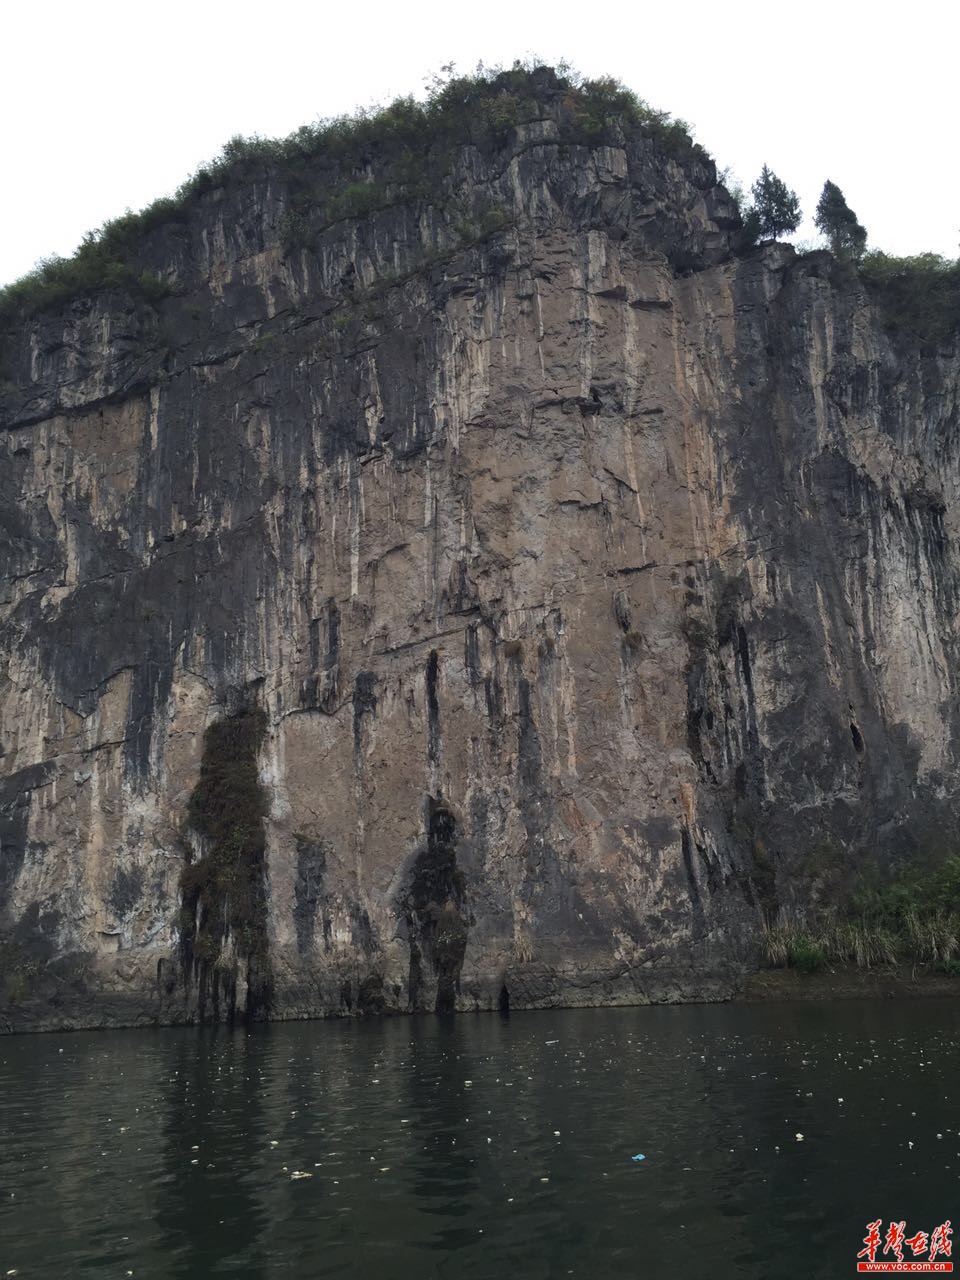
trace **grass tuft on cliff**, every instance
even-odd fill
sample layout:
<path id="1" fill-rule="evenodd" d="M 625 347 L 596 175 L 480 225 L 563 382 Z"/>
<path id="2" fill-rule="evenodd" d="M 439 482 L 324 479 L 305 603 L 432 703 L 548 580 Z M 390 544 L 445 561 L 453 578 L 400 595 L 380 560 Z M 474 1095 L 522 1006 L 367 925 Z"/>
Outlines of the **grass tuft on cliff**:
<path id="1" fill-rule="evenodd" d="M 191 207 L 205 194 L 272 174 L 296 182 L 310 170 L 328 165 L 334 178 L 378 160 L 407 198 L 428 197 L 456 148 L 471 144 L 485 150 L 505 144 L 514 126 L 541 118 L 545 101 L 559 103 L 561 141 L 597 145 L 621 127 L 654 139 L 662 151 L 675 158 L 709 160 L 707 153 L 692 140 L 687 124 L 653 108 L 613 78 L 584 79 L 568 67 L 516 62 L 510 69 L 478 67 L 474 74 L 436 76 L 424 102 L 407 96 L 382 107 L 304 126 L 282 139 L 237 136 L 229 141 L 216 159 L 202 167 L 171 196 L 159 199 L 138 213 L 129 211 L 87 235 L 72 258 L 54 257 L 41 261 L 32 273 L 0 290 L 0 330 L 87 294 L 118 288 L 151 303 L 166 294 L 163 282 L 143 269 L 137 256 L 144 237 L 157 229 L 187 222 Z M 365 214 L 394 200 L 380 186 L 353 178 L 330 190 L 326 214 L 330 221 Z M 295 225 L 286 230 L 295 239 Z"/>
<path id="2" fill-rule="evenodd" d="M 960 972 L 960 856 L 952 856 L 933 871 L 913 868 L 891 879 L 862 884 L 842 907 L 808 921 L 783 923 L 765 931 L 763 942 L 764 961 L 773 968 L 792 968 L 809 973 L 822 971 L 834 964 L 864 969 L 897 965 L 901 963 L 926 966 L 939 972 Z"/>

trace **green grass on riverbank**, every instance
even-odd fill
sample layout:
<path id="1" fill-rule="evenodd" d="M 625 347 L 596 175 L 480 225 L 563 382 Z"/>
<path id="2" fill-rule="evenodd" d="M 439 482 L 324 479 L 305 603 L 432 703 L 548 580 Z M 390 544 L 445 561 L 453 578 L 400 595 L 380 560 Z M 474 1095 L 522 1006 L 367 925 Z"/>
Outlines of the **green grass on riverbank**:
<path id="1" fill-rule="evenodd" d="M 763 942 L 764 960 L 770 968 L 792 968 L 804 973 L 819 973 L 835 965 L 864 969 L 906 964 L 924 966 L 934 972 L 960 976 L 960 857 L 954 855 L 934 870 L 912 869 L 888 880 L 860 886 L 841 907 L 812 919 L 781 922 L 765 931 Z"/>

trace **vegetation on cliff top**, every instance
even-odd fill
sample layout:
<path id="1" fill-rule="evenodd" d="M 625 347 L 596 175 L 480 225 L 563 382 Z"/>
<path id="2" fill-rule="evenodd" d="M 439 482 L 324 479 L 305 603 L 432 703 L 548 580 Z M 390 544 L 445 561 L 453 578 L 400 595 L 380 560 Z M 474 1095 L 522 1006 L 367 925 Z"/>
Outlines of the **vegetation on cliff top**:
<path id="1" fill-rule="evenodd" d="M 752 186 L 753 205 L 747 212 L 744 223 L 746 237 L 779 239 L 783 234 L 795 231 L 801 222 L 800 204 L 796 193 L 788 189 L 783 181 L 765 164 L 757 180 Z"/>
<path id="2" fill-rule="evenodd" d="M 44 259 L 31 274 L 0 290 L 0 329 L 49 308 L 102 289 L 121 288 L 152 302 L 165 294 L 164 284 L 144 269 L 137 253 L 145 236 L 159 227 L 187 222 L 192 207 L 205 193 L 253 180 L 270 172 L 294 182 L 308 169 L 330 166 L 334 182 L 353 167 L 379 161 L 408 196 L 430 195 L 435 178 L 450 161 L 455 149 L 469 143 L 482 148 L 504 144 L 514 126 L 542 117 L 545 100 L 560 104 L 561 141 L 594 145 L 604 140 L 614 119 L 624 128 L 651 138 L 670 156 L 710 161 L 706 152 L 692 141 L 687 124 L 652 108 L 614 78 L 583 79 L 568 67 L 517 63 L 509 70 L 479 67 L 472 75 L 453 75 L 451 67 L 435 78 L 424 101 L 401 97 L 387 106 L 302 127 L 283 139 L 234 137 L 225 146 L 219 157 L 202 167 L 171 196 L 159 199 L 138 213 L 130 211 L 87 235 L 73 257 Z M 330 192 L 330 218 L 365 214 L 373 196 L 369 183 L 349 183 Z"/>
<path id="3" fill-rule="evenodd" d="M 924 341 L 932 343 L 946 341 L 960 333 L 960 259 L 952 261 L 932 253 L 900 258 L 875 250 L 864 257 L 859 268 L 861 277 L 869 293 L 877 305 L 886 326 L 893 330 L 911 332 Z"/>
<path id="4" fill-rule="evenodd" d="M 867 231 L 848 204 L 839 186 L 828 179 L 825 183 L 815 212 L 815 225 L 828 241 L 831 250 L 838 259 L 859 260 L 865 251 L 867 242 Z"/>
<path id="5" fill-rule="evenodd" d="M 159 199 L 138 213 L 129 211 L 87 235 L 73 257 L 43 259 L 32 273 L 0 290 L 0 334 L 39 313 L 104 290 L 117 289 L 153 304 L 167 295 L 170 287 L 147 267 L 146 238 L 161 228 L 183 236 L 193 208 L 206 194 L 272 176 L 288 184 L 289 207 L 280 234 L 289 248 L 308 242 L 307 211 L 317 198 L 317 176 L 326 188 L 321 211 L 328 223 L 365 215 L 401 201 L 435 200 L 458 147 L 470 144 L 486 150 L 506 143 L 514 127 L 543 117 L 545 102 L 558 106 L 559 142 L 596 145 L 624 130 L 653 139 L 661 151 L 677 159 L 710 161 L 684 122 L 654 109 L 614 78 L 584 79 L 567 67 L 517 62 L 509 69 L 479 67 L 472 75 L 454 75 L 450 66 L 435 77 L 423 102 L 407 96 L 382 107 L 304 126 L 284 138 L 234 137 L 215 160 L 202 167 L 171 196 Z M 902 259 L 877 251 L 862 256 L 867 235 L 834 183 L 827 181 L 817 209 L 817 223 L 838 258 L 856 266 L 887 327 L 936 344 L 960 333 L 960 264 L 929 253 Z M 727 183 L 744 219 L 740 247 L 796 229 L 800 215 L 797 197 L 765 166 L 749 204 L 736 182 Z M 368 180 L 373 166 L 378 180 Z"/>
<path id="6" fill-rule="evenodd" d="M 926 344 L 945 342 L 960 334 L 960 259 L 952 261 L 932 253 L 900 258 L 877 250 L 866 253 L 867 231 L 847 203 L 840 187 L 827 179 L 816 208 L 815 223 L 838 262 L 846 271 L 848 280 L 861 280 L 888 330 L 913 336 Z M 797 229 L 802 218 L 797 197 L 766 165 L 751 189 L 752 204 L 741 186 L 726 169 L 720 176 L 736 202 L 743 220 L 738 247 L 748 249 L 764 239 L 770 240 Z"/>

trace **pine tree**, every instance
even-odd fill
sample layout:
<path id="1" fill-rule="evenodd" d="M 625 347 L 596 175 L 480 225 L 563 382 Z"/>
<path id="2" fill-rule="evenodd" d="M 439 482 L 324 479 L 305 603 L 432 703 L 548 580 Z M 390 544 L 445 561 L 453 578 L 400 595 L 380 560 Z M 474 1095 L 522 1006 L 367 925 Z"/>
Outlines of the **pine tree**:
<path id="1" fill-rule="evenodd" d="M 753 210 L 756 215 L 756 224 L 760 237 L 776 239 L 783 234 L 796 230 L 801 220 L 801 212 L 798 198 L 765 164 L 760 176 L 751 189 L 754 201 Z"/>
<path id="2" fill-rule="evenodd" d="M 831 250 L 839 258 L 860 259 L 866 247 L 867 231 L 859 222 L 855 214 L 848 206 L 840 188 L 827 179 L 816 209 L 815 224 L 830 243 Z"/>

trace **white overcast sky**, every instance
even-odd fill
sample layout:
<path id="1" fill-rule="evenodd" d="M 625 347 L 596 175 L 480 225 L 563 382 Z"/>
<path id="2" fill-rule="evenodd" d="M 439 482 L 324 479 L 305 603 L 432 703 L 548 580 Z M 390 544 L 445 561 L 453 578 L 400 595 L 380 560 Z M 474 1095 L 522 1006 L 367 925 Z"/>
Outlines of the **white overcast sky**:
<path id="1" fill-rule="evenodd" d="M 482 0 L 307 3 L 290 0 L 171 0 L 149 4 L 135 0 L 13 0 L 5 7 L 0 45 L 0 118 L 3 122 L 5 192 L 0 207 L 0 283 L 15 279 L 49 253 L 70 254 L 85 231 L 173 189 L 234 134 L 284 135 L 304 123 L 407 93 L 422 94 L 427 75 L 451 61 L 461 70 L 535 54 L 551 62 L 565 58 L 586 75 L 614 74 L 653 105 L 687 119 L 700 143 L 749 186 L 765 161 L 798 193 L 807 217 L 797 239 L 816 236 L 809 220 L 825 177 L 838 183 L 878 247 L 900 254 L 933 250 L 954 258 L 960 239 L 960 165 L 957 161 L 960 6 L 956 1 L 816 0 L 789 6 L 728 0 L 611 4 Z"/>

